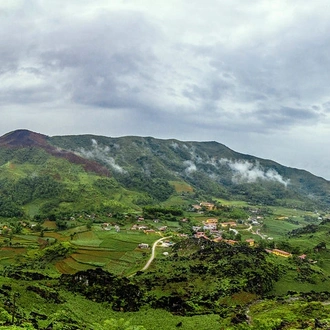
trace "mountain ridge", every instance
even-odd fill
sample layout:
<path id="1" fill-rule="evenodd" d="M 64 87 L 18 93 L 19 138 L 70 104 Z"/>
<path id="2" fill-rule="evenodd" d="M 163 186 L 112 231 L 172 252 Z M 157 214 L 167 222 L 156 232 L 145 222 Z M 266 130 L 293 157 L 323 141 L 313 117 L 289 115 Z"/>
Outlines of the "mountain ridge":
<path id="1" fill-rule="evenodd" d="M 101 176 L 112 177 L 124 188 L 144 194 L 149 202 L 161 202 L 167 200 L 173 192 L 173 182 L 180 182 L 189 186 L 200 195 L 207 199 L 217 198 L 238 199 L 266 205 L 279 205 L 303 207 L 326 207 L 330 206 L 330 182 L 307 171 L 285 166 L 268 159 L 264 159 L 247 154 L 239 153 L 216 141 L 182 141 L 175 139 L 159 139 L 151 137 L 128 136 L 120 137 L 108 137 L 89 134 L 81 135 L 48 136 L 26 130 L 18 130 L 6 134 L 0 138 L 0 148 L 41 148 L 52 156 L 65 159 L 74 164 L 80 165 L 87 171 L 91 171 Z"/>

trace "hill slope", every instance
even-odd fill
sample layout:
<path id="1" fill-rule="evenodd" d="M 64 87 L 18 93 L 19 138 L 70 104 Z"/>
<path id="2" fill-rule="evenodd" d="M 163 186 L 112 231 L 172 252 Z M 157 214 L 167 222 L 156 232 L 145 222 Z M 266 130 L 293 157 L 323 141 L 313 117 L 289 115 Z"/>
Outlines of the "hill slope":
<path id="1" fill-rule="evenodd" d="M 149 137 L 125 137 L 115 138 L 90 135 L 50 137 L 25 130 L 18 130 L 0 137 L 0 216 L 19 216 L 26 212 L 31 215 L 41 212 L 63 211 L 73 209 L 112 207 L 116 209 L 138 209 L 144 205 L 161 203 L 174 198 L 187 205 L 192 201 L 217 198 L 236 199 L 266 205 L 279 205 L 309 209 L 327 208 L 329 204 L 330 182 L 305 171 L 286 167 L 272 161 L 238 153 L 217 142 L 184 142 L 172 139 L 162 140 Z"/>
<path id="2" fill-rule="evenodd" d="M 81 136 L 61 136 L 49 138 L 49 142 L 56 146 L 69 150 L 83 157 L 97 161 L 111 170 L 114 177 L 124 185 L 133 187 L 135 181 L 160 179 L 185 181 L 197 191 L 207 196 L 231 198 L 269 205 L 287 204 L 289 206 L 300 206 L 296 201 L 300 201 L 310 206 L 313 204 L 327 206 L 330 202 L 328 197 L 330 190 L 329 182 L 306 171 L 283 166 L 275 162 L 235 152 L 222 144 L 215 142 L 184 142 L 172 139 L 168 140 L 162 140 L 149 137 L 129 137 L 113 138 L 100 136 L 85 135 Z M 136 182 L 135 188 L 140 188 Z"/>

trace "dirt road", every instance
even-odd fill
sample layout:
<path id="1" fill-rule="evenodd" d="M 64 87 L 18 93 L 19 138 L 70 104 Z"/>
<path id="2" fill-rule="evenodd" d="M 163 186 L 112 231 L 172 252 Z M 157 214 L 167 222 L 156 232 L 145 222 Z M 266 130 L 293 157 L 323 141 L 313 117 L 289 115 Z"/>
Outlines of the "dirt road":
<path id="1" fill-rule="evenodd" d="M 155 252 L 157 244 L 163 240 L 170 238 L 171 236 L 167 237 L 165 237 L 161 238 L 154 242 L 152 248 L 152 252 L 151 256 L 144 267 L 140 270 L 143 271 L 144 271 L 148 269 L 153 260 L 155 256 Z"/>

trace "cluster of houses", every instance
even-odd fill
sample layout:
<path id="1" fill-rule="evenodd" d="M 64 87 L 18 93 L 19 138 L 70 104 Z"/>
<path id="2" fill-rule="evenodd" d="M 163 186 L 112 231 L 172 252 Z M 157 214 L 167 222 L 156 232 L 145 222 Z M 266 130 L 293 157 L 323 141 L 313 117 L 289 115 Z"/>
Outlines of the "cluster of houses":
<path id="1" fill-rule="evenodd" d="M 283 257 L 287 258 L 292 257 L 292 254 L 290 253 L 289 252 L 274 248 L 275 249 L 266 249 L 266 252 L 273 254 L 277 256 Z M 312 259 L 308 259 L 306 254 L 301 254 L 303 255 L 298 256 L 298 259 L 302 261 L 306 261 L 310 263 L 316 263 L 318 262 Z"/>
<path id="2" fill-rule="evenodd" d="M 193 210 L 197 212 L 203 212 L 205 210 L 210 211 L 215 209 L 215 205 L 213 203 L 205 202 L 201 202 L 201 203 L 193 205 L 192 206 Z"/>
<path id="3" fill-rule="evenodd" d="M 170 247 L 174 245 L 174 243 L 168 240 L 166 240 L 162 242 L 161 245 L 163 247 Z M 143 249 L 149 249 L 150 245 L 149 247 L 149 244 L 145 243 L 140 243 L 139 245 L 138 243 L 138 248 Z"/>
<path id="4" fill-rule="evenodd" d="M 101 228 L 104 230 L 108 231 L 112 229 L 113 227 L 116 232 L 120 232 L 120 227 L 116 224 L 112 226 L 110 223 L 102 223 Z"/>
<path id="5" fill-rule="evenodd" d="M 214 242 L 218 242 L 222 241 L 227 243 L 231 245 L 238 243 L 238 241 L 230 239 L 224 239 L 222 236 L 223 230 L 227 230 L 234 233 L 235 237 L 239 232 L 233 228 L 237 227 L 237 222 L 233 221 L 223 222 L 218 223 L 218 219 L 214 218 L 210 218 L 203 222 L 203 226 L 193 226 L 192 228 L 195 233 L 194 236 L 196 238 L 203 238 L 209 240 L 213 240 Z M 250 246 L 254 246 L 255 242 L 254 239 L 247 239 L 246 241 Z M 208 237 L 207 235 L 211 236 L 213 238 Z"/>
<path id="6" fill-rule="evenodd" d="M 235 221 L 219 222 L 217 218 L 208 218 L 199 226 L 193 226 L 192 228 L 195 238 L 202 238 L 208 240 L 212 240 L 215 242 L 226 242 L 227 244 L 234 245 L 238 243 L 238 241 L 231 239 L 224 239 L 223 234 L 224 230 L 231 232 L 236 236 L 239 232 L 235 229 L 239 224 Z M 146 234 L 156 233 L 156 229 L 150 229 L 144 222 L 145 219 L 141 216 L 138 216 L 136 224 L 132 225 L 131 230 L 137 230 L 142 231 Z M 194 211 L 205 210 L 213 210 L 215 207 L 213 203 L 202 202 L 202 203 L 193 206 Z M 287 258 L 293 255 L 290 253 L 276 248 L 274 249 L 266 249 L 267 252 L 278 256 Z M 256 215 L 249 218 L 246 223 L 253 226 L 261 225 L 262 221 L 262 217 Z M 140 243 L 137 248 L 144 249 L 150 249 L 149 244 L 145 243 Z M 255 240 L 251 238 L 244 241 L 251 247 L 255 245 Z M 112 226 L 108 223 L 103 223 L 101 227 L 105 230 L 111 230 Z M 157 232 L 163 232 L 167 230 L 168 226 L 161 226 L 157 228 Z M 163 242 L 163 247 L 168 247 L 174 244 L 168 241 Z M 305 260 L 306 255 L 302 255 L 298 257 L 301 260 Z M 180 233 L 178 236 L 183 237 L 187 237 L 189 235 Z M 114 227 L 117 232 L 121 229 L 116 224 Z M 188 222 L 188 219 L 183 218 L 181 222 Z M 153 219 L 154 223 L 158 223 L 159 219 Z M 246 221 L 241 221 L 240 224 L 244 224 Z"/>

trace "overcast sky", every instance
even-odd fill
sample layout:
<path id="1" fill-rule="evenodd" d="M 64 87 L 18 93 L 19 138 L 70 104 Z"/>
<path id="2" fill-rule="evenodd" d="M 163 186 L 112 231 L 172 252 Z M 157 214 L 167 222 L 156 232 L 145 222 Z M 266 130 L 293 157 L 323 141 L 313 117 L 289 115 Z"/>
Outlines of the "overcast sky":
<path id="1" fill-rule="evenodd" d="M 330 156 L 328 145 L 330 138 L 330 2 L 326 0 L 151 0 L 0 0 L 0 135 L 19 128 L 24 128 L 48 135 L 87 134 L 113 136 L 136 135 L 199 141 L 218 141 L 236 151 L 274 160 L 284 165 L 305 169 L 330 180 Z"/>

